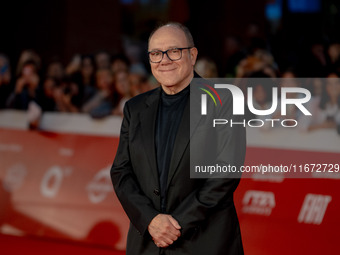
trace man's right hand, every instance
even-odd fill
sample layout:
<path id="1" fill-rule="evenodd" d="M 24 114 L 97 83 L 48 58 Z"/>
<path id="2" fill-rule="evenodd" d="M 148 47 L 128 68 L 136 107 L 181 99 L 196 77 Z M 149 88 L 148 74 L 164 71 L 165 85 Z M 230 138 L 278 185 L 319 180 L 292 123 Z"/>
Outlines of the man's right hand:
<path id="1" fill-rule="evenodd" d="M 177 221 L 171 215 L 163 214 L 158 214 L 157 216 L 153 218 L 148 227 L 148 230 L 156 246 L 164 248 L 170 245 L 175 241 L 176 241 L 181 234 L 179 230 L 181 227 Z"/>

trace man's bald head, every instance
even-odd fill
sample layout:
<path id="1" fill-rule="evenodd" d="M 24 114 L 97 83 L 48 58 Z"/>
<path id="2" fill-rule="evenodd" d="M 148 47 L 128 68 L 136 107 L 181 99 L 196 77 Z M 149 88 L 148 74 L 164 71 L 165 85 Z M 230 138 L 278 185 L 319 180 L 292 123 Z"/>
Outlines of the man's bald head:
<path id="1" fill-rule="evenodd" d="M 187 27 L 179 23 L 175 22 L 171 22 L 164 24 L 157 27 L 152 31 L 149 37 L 148 42 L 149 44 L 151 39 L 155 32 L 164 27 L 172 27 L 181 30 L 184 34 L 187 40 L 188 46 L 189 47 L 194 47 L 194 41 L 192 36 L 191 33 Z"/>

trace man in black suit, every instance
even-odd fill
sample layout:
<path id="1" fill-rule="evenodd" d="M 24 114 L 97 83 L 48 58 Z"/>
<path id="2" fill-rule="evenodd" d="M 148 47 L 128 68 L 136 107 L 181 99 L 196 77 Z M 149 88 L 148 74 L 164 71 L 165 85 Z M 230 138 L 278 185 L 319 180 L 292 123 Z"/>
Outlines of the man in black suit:
<path id="1" fill-rule="evenodd" d="M 111 177 L 116 194 L 120 201 L 131 222 L 128 235 L 127 246 L 127 254 L 133 255 L 138 254 L 199 254 L 209 255 L 226 254 L 232 255 L 243 254 L 243 250 L 239 225 L 233 200 L 233 194 L 239 182 L 237 178 L 210 178 L 200 179 L 190 178 L 190 111 L 189 85 L 193 86 L 194 68 L 198 52 L 188 29 L 179 23 L 169 23 L 158 28 L 149 37 L 149 58 L 153 75 L 157 79 L 161 86 L 153 90 L 137 96 L 128 101 L 125 106 L 118 150 L 111 171 Z M 227 132 L 220 143 L 226 150 L 222 160 L 228 163 L 239 166 L 243 164 L 245 152 L 245 134 L 242 130 Z M 231 103 L 227 111 L 231 118 Z"/>

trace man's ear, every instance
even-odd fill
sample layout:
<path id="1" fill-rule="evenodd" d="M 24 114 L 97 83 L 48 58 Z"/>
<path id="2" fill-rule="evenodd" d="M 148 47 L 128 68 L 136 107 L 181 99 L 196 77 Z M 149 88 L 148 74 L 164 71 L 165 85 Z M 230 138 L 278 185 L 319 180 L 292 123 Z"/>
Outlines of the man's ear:
<path id="1" fill-rule="evenodd" d="M 198 51 L 196 47 L 192 47 L 194 48 L 190 49 L 190 56 L 193 67 L 195 64 L 197 59 Z"/>

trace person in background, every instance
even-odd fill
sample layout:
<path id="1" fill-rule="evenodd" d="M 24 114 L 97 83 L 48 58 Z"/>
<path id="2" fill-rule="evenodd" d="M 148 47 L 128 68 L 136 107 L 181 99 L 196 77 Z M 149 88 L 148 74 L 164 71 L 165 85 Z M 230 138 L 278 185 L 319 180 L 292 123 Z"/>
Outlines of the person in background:
<path id="1" fill-rule="evenodd" d="M 81 105 L 85 104 L 95 93 L 96 92 L 95 83 L 95 73 L 96 71 L 94 59 L 91 55 L 84 55 L 81 57 L 81 61 L 80 70 L 72 75 L 71 80 L 78 85 L 79 91 L 80 96 L 81 94 Z"/>
<path id="2" fill-rule="evenodd" d="M 331 44 L 330 45 L 328 48 L 328 53 L 327 51 L 330 61 L 330 68 L 331 70 L 335 70 L 338 73 L 340 73 L 340 44 L 339 42 L 335 42 Z"/>
<path id="3" fill-rule="evenodd" d="M 43 83 L 42 88 L 38 91 L 37 96 L 37 101 L 38 103 L 42 109 L 42 111 L 55 111 L 56 109 L 55 91 L 58 86 L 58 82 L 55 78 L 51 77 L 46 77 Z"/>
<path id="4" fill-rule="evenodd" d="M 36 67 L 37 73 L 40 71 L 41 67 L 41 59 L 39 55 L 33 50 L 31 49 L 27 49 L 22 52 L 19 58 L 17 65 L 16 76 L 17 76 L 21 75 L 23 67 L 24 67 L 25 63 L 30 62 L 34 63 L 34 64 Z"/>
<path id="5" fill-rule="evenodd" d="M 56 105 L 56 110 L 62 112 L 71 112 L 76 113 L 80 111 L 81 103 L 82 98 L 79 91 L 79 87 L 76 83 L 69 79 L 65 78 L 60 83 L 57 87 L 55 87 L 53 95 Z"/>
<path id="6" fill-rule="evenodd" d="M 141 44 L 137 41 L 133 41 L 129 39 L 125 40 L 124 40 L 123 44 L 124 50 L 125 48 L 125 53 L 129 63 L 129 68 L 128 70 L 129 72 L 134 69 L 137 70 L 143 70 L 143 68 L 146 72 L 145 66 L 142 60 L 142 56 L 143 48 Z"/>
<path id="7" fill-rule="evenodd" d="M 272 95 L 273 97 L 272 89 L 274 85 L 272 78 L 262 71 L 258 71 L 251 74 L 248 78 L 241 81 L 246 81 L 246 83 L 241 83 L 244 92 L 248 97 L 248 88 L 252 88 L 252 93 L 251 97 L 253 98 L 252 103 L 253 107 L 258 110 L 269 110 L 272 106 Z M 246 115 L 245 116 L 247 120 L 254 119 L 261 119 L 264 123 L 260 130 L 265 131 L 269 130 L 271 124 L 264 119 L 272 118 L 272 114 L 268 115 L 257 115 L 251 112 L 247 106 L 245 110 Z"/>
<path id="8" fill-rule="evenodd" d="M 244 59 L 246 56 L 245 50 L 242 49 L 240 39 L 235 36 L 227 36 L 224 41 L 224 45 L 223 49 L 224 57 L 225 61 L 223 70 L 225 70 L 225 75 L 223 76 L 230 77 L 235 77 L 236 75 L 236 67 L 242 59 Z"/>
<path id="9" fill-rule="evenodd" d="M 65 75 L 69 77 L 71 77 L 78 72 L 80 72 L 82 60 L 82 58 L 80 54 L 75 54 L 72 58 L 70 62 L 68 64 L 65 69 Z"/>
<path id="10" fill-rule="evenodd" d="M 101 118 L 112 114 L 112 110 L 117 103 L 116 99 L 116 95 L 114 92 L 114 81 L 112 73 L 110 69 L 101 69 L 96 72 L 96 82 L 97 90 L 93 97 L 84 104 L 82 108 L 82 112 L 88 113 L 94 118 Z"/>
<path id="11" fill-rule="evenodd" d="M 255 51 L 253 55 L 250 55 L 240 61 L 236 68 L 236 76 L 237 78 L 241 78 L 248 77 L 252 75 L 252 73 L 259 72 L 263 72 L 266 76 L 273 77 L 277 77 L 277 67 L 272 55 L 267 51 L 260 49 Z"/>
<path id="12" fill-rule="evenodd" d="M 217 78 L 218 76 L 216 64 L 211 60 L 207 58 L 199 58 L 195 66 L 195 70 L 201 77 L 206 78 Z"/>
<path id="13" fill-rule="evenodd" d="M 57 60 L 53 60 L 48 64 L 46 72 L 46 77 L 49 77 L 54 79 L 60 82 L 64 79 L 65 75 L 65 72 L 63 64 L 59 61 Z"/>
<path id="14" fill-rule="evenodd" d="M 123 111 L 125 103 L 131 98 L 131 85 L 129 77 L 129 73 L 125 71 L 120 71 L 116 73 L 115 72 L 114 78 L 115 76 L 115 88 L 117 95 L 118 93 L 119 101 L 117 105 L 113 111 L 113 114 L 116 115 L 123 116 Z"/>
<path id="15" fill-rule="evenodd" d="M 155 78 L 151 75 L 149 75 L 149 76 L 142 79 L 140 85 L 140 93 L 144 93 L 148 91 L 156 88 L 159 87 L 159 84 Z"/>
<path id="16" fill-rule="evenodd" d="M 323 80 L 324 78 L 319 77 L 315 77 L 315 78 L 310 79 L 308 83 L 307 84 L 307 89 L 309 89 L 312 94 L 312 96 L 316 97 L 320 97 L 322 95 L 323 91 L 323 85 L 324 87 Z"/>
<path id="17" fill-rule="evenodd" d="M 110 67 L 110 54 L 107 52 L 102 50 L 102 51 L 97 52 L 95 55 L 95 63 L 98 70 L 103 69 L 109 69 Z"/>
<path id="18" fill-rule="evenodd" d="M 257 83 L 256 83 L 252 86 L 253 90 L 253 105 L 255 109 L 260 110 L 269 110 L 272 105 L 269 96 L 269 87 L 264 84 L 260 82 L 259 82 Z M 270 123 L 266 122 L 265 119 L 268 119 L 272 117 L 268 115 L 253 115 L 252 118 L 263 120 L 264 124 L 262 128 L 261 126 L 261 131 L 270 129 Z M 248 117 L 250 120 L 251 118 Z"/>
<path id="19" fill-rule="evenodd" d="M 292 119 L 297 120 L 300 116 L 301 112 L 296 106 L 292 104 L 288 104 L 286 107 L 286 114 L 285 116 L 281 116 L 281 105 L 279 104 L 276 111 L 273 115 L 274 115 L 273 119 Z M 282 79 L 280 79 L 280 87 L 283 88 L 292 88 L 301 87 L 301 86 L 296 78 L 296 73 L 292 70 L 287 70 L 281 75 Z M 289 93 L 286 97 L 293 98 L 299 98 L 300 94 L 298 93 Z M 277 102 L 281 102 L 281 98 L 279 98 Z M 288 124 L 289 126 L 289 122 L 285 122 Z"/>
<path id="20" fill-rule="evenodd" d="M 6 108 L 6 102 L 13 89 L 12 87 L 11 80 L 11 72 L 9 60 L 6 55 L 0 54 L 0 109 Z"/>
<path id="21" fill-rule="evenodd" d="M 327 77 L 326 82 L 321 99 L 320 98 L 319 110 L 315 116 L 316 123 L 310 126 L 309 129 L 310 131 L 322 128 L 335 128 L 337 124 L 340 124 L 335 122 L 340 119 L 340 77 L 338 73 L 330 73 Z"/>
<path id="22" fill-rule="evenodd" d="M 142 89 L 142 83 L 145 82 L 147 75 L 147 71 L 142 66 L 138 66 L 134 65 L 136 66 L 131 66 L 129 74 L 130 88 L 130 93 L 132 97 L 137 95 L 141 93 Z"/>
<path id="23" fill-rule="evenodd" d="M 36 93 L 39 85 L 40 79 L 38 72 L 38 68 L 35 62 L 30 60 L 23 64 L 22 71 L 16 82 L 14 91 L 12 92 L 7 101 L 7 108 L 13 108 L 23 110 L 27 110 L 30 102 L 36 100 Z"/>
<path id="24" fill-rule="evenodd" d="M 297 71 L 300 77 L 326 77 L 329 63 L 328 59 L 328 55 L 326 53 L 325 40 L 321 37 L 316 36 L 311 37 L 307 36 L 304 40 L 301 50 L 299 52 L 297 67 Z"/>
<path id="25" fill-rule="evenodd" d="M 314 97 L 307 108 L 311 110 L 312 116 L 302 116 L 299 121 L 301 124 L 300 129 L 303 131 L 311 131 L 321 129 L 334 129 L 340 125 L 340 77 L 338 73 L 332 72 L 327 75 L 327 79 L 324 80 L 323 89 L 321 96 Z"/>
<path id="26" fill-rule="evenodd" d="M 114 56 L 113 55 L 111 62 L 111 69 L 113 73 L 114 74 L 115 74 L 121 71 L 128 72 L 130 67 L 130 63 L 128 58 L 123 54 L 118 54 Z"/>

